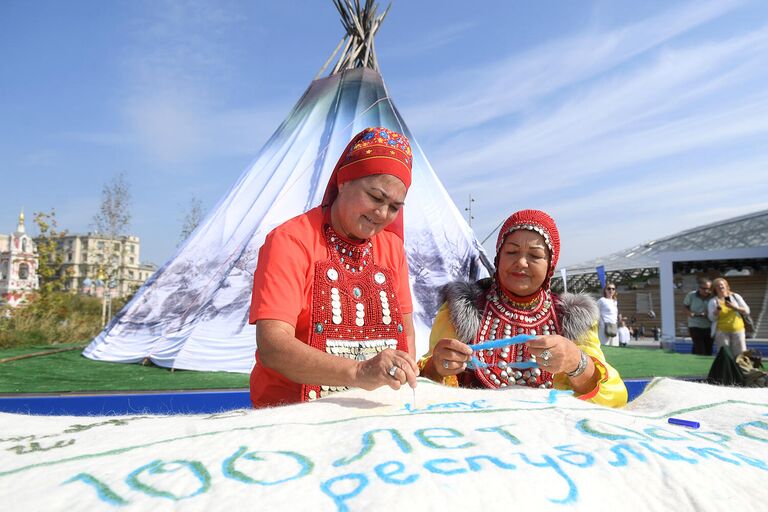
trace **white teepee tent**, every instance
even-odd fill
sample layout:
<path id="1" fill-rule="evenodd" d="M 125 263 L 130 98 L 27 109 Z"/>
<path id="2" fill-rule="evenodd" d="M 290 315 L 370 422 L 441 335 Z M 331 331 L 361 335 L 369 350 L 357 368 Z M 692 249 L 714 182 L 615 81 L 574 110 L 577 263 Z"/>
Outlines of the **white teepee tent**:
<path id="1" fill-rule="evenodd" d="M 259 249 L 269 231 L 286 220 L 319 204 L 337 158 L 353 135 L 368 126 L 383 126 L 404 134 L 410 139 L 413 153 L 413 181 L 407 197 L 405 213 L 405 239 L 413 296 L 418 352 L 426 351 L 430 326 L 439 304 L 439 289 L 444 283 L 459 278 L 472 279 L 484 276 L 489 265 L 480 244 L 450 198 L 392 102 L 378 70 L 372 39 L 385 14 L 377 17 L 375 4 L 336 0 L 347 34 L 324 67 L 344 48 L 330 76 L 314 80 L 283 123 L 262 148 L 257 159 L 168 262 L 157 271 L 85 350 L 84 356 L 97 360 L 131 363 L 148 359 L 159 366 L 195 370 L 249 372 L 254 364 L 255 328 L 247 323 L 253 276 Z"/>

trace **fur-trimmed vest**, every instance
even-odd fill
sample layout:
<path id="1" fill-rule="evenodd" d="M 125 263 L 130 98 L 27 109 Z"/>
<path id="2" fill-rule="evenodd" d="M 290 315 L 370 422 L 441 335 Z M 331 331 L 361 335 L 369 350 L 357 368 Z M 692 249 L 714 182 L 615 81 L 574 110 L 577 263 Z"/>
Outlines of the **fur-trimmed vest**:
<path id="1" fill-rule="evenodd" d="M 457 281 L 447 284 L 443 289 L 443 297 L 448 306 L 450 318 L 459 340 L 465 343 L 470 343 L 474 340 L 481 325 L 481 317 L 485 302 L 485 296 L 492 283 L 491 277 L 473 283 L 462 281 Z M 577 294 L 565 293 L 560 295 L 552 295 L 554 302 L 555 310 L 560 326 L 559 334 L 579 344 L 584 336 L 599 319 L 599 311 L 595 299 L 586 294 Z"/>

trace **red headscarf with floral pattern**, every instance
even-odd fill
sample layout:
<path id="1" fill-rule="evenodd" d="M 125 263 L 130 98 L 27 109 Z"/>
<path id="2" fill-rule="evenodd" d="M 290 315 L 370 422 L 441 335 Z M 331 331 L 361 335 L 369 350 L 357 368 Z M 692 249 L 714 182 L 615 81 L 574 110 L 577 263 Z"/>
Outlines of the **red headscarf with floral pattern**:
<path id="1" fill-rule="evenodd" d="M 545 212 L 538 210 L 521 210 L 511 215 L 504 223 L 498 235 L 496 246 L 496 257 L 495 261 L 498 265 L 498 253 L 507 235 L 514 231 L 521 229 L 533 231 L 541 235 L 544 239 L 550 253 L 550 257 L 549 266 L 546 278 L 541 288 L 548 289 L 550 281 L 553 275 L 559 258 L 560 246 L 559 233 L 554 220 Z"/>
<path id="2" fill-rule="evenodd" d="M 382 127 L 371 127 L 363 130 L 352 139 L 343 152 L 333 171 L 326 188 L 321 206 L 330 206 L 337 196 L 339 187 L 342 183 L 368 176 L 380 174 L 387 174 L 399 178 L 405 185 L 407 190 L 411 185 L 412 155 L 410 144 L 406 137 L 398 133 Z M 385 229 L 404 239 L 403 214 L 402 207 L 397 217 Z"/>

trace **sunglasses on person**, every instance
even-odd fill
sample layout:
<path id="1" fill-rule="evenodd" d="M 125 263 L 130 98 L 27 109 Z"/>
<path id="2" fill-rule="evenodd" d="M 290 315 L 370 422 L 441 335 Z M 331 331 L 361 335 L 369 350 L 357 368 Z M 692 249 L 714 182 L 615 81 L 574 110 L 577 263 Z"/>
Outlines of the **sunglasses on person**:
<path id="1" fill-rule="evenodd" d="M 608 287 L 605 289 L 610 290 L 616 290 L 616 288 L 614 287 Z"/>

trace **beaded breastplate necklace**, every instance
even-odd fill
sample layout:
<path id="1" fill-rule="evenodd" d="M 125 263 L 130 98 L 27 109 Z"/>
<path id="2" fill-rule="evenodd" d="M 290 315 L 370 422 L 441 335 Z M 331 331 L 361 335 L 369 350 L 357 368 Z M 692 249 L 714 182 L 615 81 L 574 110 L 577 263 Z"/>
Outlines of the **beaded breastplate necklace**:
<path id="1" fill-rule="evenodd" d="M 560 330 L 554 310 L 552 298 L 549 290 L 540 290 L 536 296 L 526 303 L 514 302 L 503 293 L 495 282 L 484 296 L 485 302 L 482 313 L 480 329 L 475 338 L 474 343 L 514 336 L 519 334 L 542 335 L 556 334 Z M 481 362 L 487 363 L 488 367 L 475 369 L 475 377 L 487 388 L 499 388 L 516 385 L 545 388 L 552 388 L 552 374 L 538 368 L 530 369 L 516 369 L 509 364 L 536 361 L 530 353 L 526 344 L 479 351 L 477 355 Z"/>
<path id="2" fill-rule="evenodd" d="M 391 270 L 377 264 L 372 244 L 369 240 L 356 245 L 344 239 L 327 224 L 323 231 L 329 254 L 328 259 L 315 264 L 311 318 L 312 323 L 309 345 L 333 355 L 362 361 L 369 359 L 387 348 L 407 351 L 407 340 L 398 298 L 396 294 L 397 282 Z M 302 385 L 302 400 L 311 400 L 348 388 L 320 385 Z"/>

